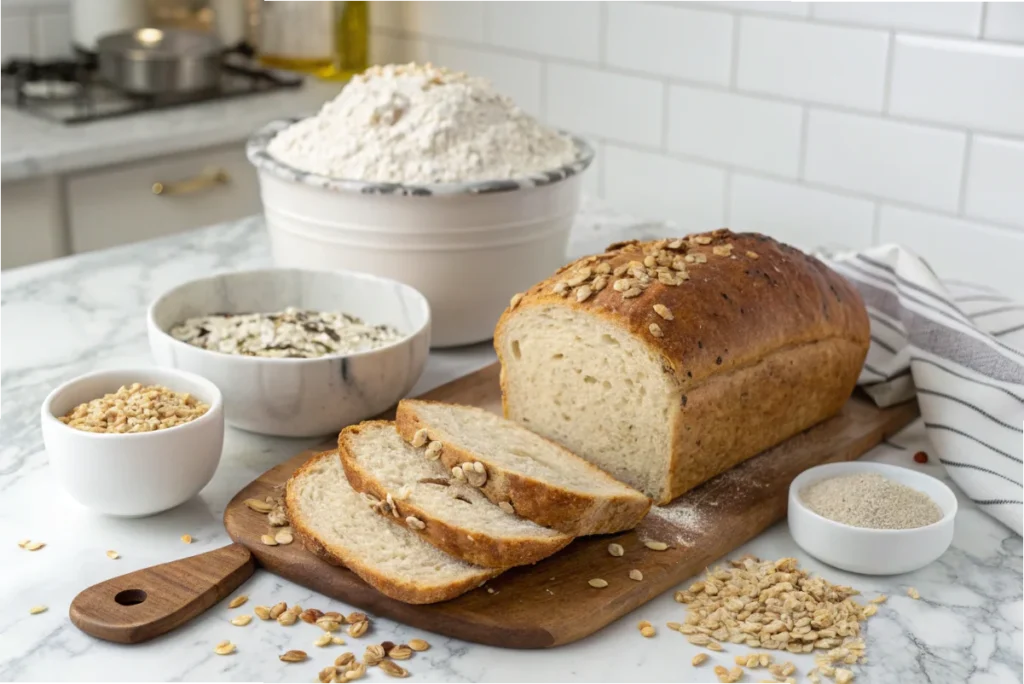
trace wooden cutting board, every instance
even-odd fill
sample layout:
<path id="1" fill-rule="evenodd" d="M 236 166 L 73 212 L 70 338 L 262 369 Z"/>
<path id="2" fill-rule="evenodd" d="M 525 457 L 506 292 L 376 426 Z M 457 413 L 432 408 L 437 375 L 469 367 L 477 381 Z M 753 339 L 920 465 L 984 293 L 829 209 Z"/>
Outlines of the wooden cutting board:
<path id="1" fill-rule="evenodd" d="M 247 509 L 243 500 L 281 494 L 286 479 L 315 452 L 305 451 L 268 471 L 239 492 L 225 509 L 225 525 L 232 539 L 248 548 L 262 567 L 285 578 L 376 615 L 463 640 L 513 648 L 544 648 L 570 643 L 592 633 L 694 575 L 785 516 L 789 483 L 802 471 L 819 464 L 855 459 L 918 416 L 916 401 L 881 410 L 861 395 L 855 395 L 837 416 L 744 463 L 683 496 L 666 508 L 655 508 L 637 529 L 628 533 L 578 539 L 561 552 L 533 566 L 513 569 L 453 601 L 423 606 L 403 604 L 379 594 L 351 572 L 321 562 L 297 543 L 285 546 L 263 546 L 259 537 L 267 531 L 266 517 Z M 424 398 L 474 405 L 501 413 L 497 363 L 428 393 Z M 665 541 L 670 548 L 659 552 L 646 549 L 643 540 Z M 611 557 L 606 548 L 613 541 L 626 548 L 624 557 Z M 591 578 L 604 578 L 609 587 L 598 590 L 587 585 Z M 634 568 L 643 572 L 643 581 L 630 580 L 627 573 Z"/>

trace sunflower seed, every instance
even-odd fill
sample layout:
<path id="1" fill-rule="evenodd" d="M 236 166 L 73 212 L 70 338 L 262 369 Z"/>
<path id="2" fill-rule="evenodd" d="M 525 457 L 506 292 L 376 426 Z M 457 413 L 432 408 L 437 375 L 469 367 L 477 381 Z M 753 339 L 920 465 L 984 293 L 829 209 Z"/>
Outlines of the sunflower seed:
<path id="1" fill-rule="evenodd" d="M 30 608 L 29 610 L 29 614 L 34 615 L 42 613 L 48 610 L 47 606 L 38 605 Z"/>
<path id="2" fill-rule="evenodd" d="M 232 625 L 239 626 L 245 626 L 249 624 L 252 620 L 252 616 L 248 614 L 243 614 L 235 617 L 230 621 Z"/>
<path id="3" fill-rule="evenodd" d="M 277 617 L 277 622 L 283 626 L 290 626 L 296 623 L 297 619 L 297 614 L 292 611 L 286 611 Z"/>
<path id="4" fill-rule="evenodd" d="M 227 655 L 232 653 L 235 651 L 236 647 L 232 642 L 228 641 L 222 641 L 215 646 L 214 652 L 218 655 Z"/>
<path id="5" fill-rule="evenodd" d="M 421 428 L 416 431 L 412 440 L 411 445 L 418 448 L 426 445 L 429 439 L 428 433 L 426 429 Z"/>
<path id="6" fill-rule="evenodd" d="M 34 541 L 30 541 L 25 544 L 23 548 L 29 551 L 36 551 L 44 547 L 46 544 L 42 542 Z"/>
<path id="7" fill-rule="evenodd" d="M 589 579 L 588 583 L 591 587 L 596 588 L 604 588 L 608 586 L 608 582 L 606 580 L 599 578 Z"/>
<path id="8" fill-rule="evenodd" d="M 271 619 L 276 619 L 282 614 L 287 611 L 288 605 L 284 602 L 280 602 L 274 605 L 270 610 L 269 615 Z"/>
<path id="9" fill-rule="evenodd" d="M 267 514 L 273 509 L 273 505 L 255 498 L 249 498 L 244 501 L 245 506 L 258 513 Z"/>
<path id="10" fill-rule="evenodd" d="M 301 662 L 307 659 L 307 655 L 304 651 L 298 650 L 290 650 L 279 656 L 279 660 L 290 663 Z"/>
<path id="11" fill-rule="evenodd" d="M 704 646 L 711 642 L 711 638 L 704 634 L 695 634 L 688 636 L 688 640 L 691 644 L 699 646 Z"/>
<path id="12" fill-rule="evenodd" d="M 425 455 L 429 460 L 438 460 L 442 454 L 443 448 L 443 443 L 439 441 L 431 441 L 426 448 Z"/>
<path id="13" fill-rule="evenodd" d="M 631 580 L 638 581 L 643 581 L 643 575 L 641 571 L 637 569 L 631 569 L 628 575 Z"/>
<path id="14" fill-rule="evenodd" d="M 608 552 L 611 556 L 616 557 L 620 557 L 624 555 L 624 549 L 621 545 L 616 543 L 613 543 L 608 545 Z"/>
<path id="15" fill-rule="evenodd" d="M 595 293 L 604 290 L 608 283 L 607 277 L 603 276 L 598 276 L 593 280 L 591 284 L 591 288 Z"/>
<path id="16" fill-rule="evenodd" d="M 373 666 L 379 664 L 387 655 L 383 646 L 375 644 L 367 647 L 362 658 L 362 662 L 369 666 Z"/>
<path id="17" fill-rule="evenodd" d="M 708 655 L 702 652 L 697 654 L 693 657 L 691 661 L 691 665 L 695 667 L 699 666 L 708 660 Z"/>
<path id="18" fill-rule="evenodd" d="M 581 303 L 587 300 L 593 293 L 593 289 L 587 285 L 583 285 L 576 290 L 576 298 L 577 302 Z"/>
<path id="19" fill-rule="evenodd" d="M 656 551 L 663 551 L 669 547 L 666 543 L 658 541 L 651 541 L 649 540 L 644 542 L 644 544 L 648 549 Z"/>
<path id="20" fill-rule="evenodd" d="M 414 529 L 421 530 L 425 529 L 426 525 L 423 521 L 413 516 L 408 516 L 405 520 L 408 526 Z"/>
<path id="21" fill-rule="evenodd" d="M 705 647 L 709 650 L 717 652 L 723 651 L 723 647 L 719 643 L 715 641 L 710 641 Z"/>
<path id="22" fill-rule="evenodd" d="M 278 543 L 275 538 L 275 537 L 269 534 L 264 534 L 260 537 L 262 544 L 269 546 L 276 546 Z"/>
<path id="23" fill-rule="evenodd" d="M 366 666 L 362 663 L 356 663 L 347 671 L 345 673 L 343 677 L 345 681 L 352 681 L 360 678 L 366 674 Z"/>
<path id="24" fill-rule="evenodd" d="M 509 306 L 510 310 L 514 310 L 519 304 L 523 298 L 523 293 L 517 293 L 511 298 Z"/>
<path id="25" fill-rule="evenodd" d="M 281 545 L 285 545 L 289 544 L 293 542 L 293 535 L 289 531 L 281 530 L 274 535 L 274 539 L 277 544 Z"/>
<path id="26" fill-rule="evenodd" d="M 409 676 L 409 672 L 395 662 L 388 660 L 384 660 L 379 665 L 380 669 L 386 674 L 392 677 L 399 678 L 404 678 Z"/>
<path id="27" fill-rule="evenodd" d="M 415 651 L 419 652 L 428 650 L 430 647 L 429 643 L 424 640 L 416 638 L 409 641 L 408 644 L 409 648 Z"/>
<path id="28" fill-rule="evenodd" d="M 411 658 L 413 653 L 412 649 L 407 645 L 403 644 L 390 649 L 387 652 L 389 657 L 395 660 L 406 660 Z"/>
<path id="29" fill-rule="evenodd" d="M 656 323 L 651 323 L 649 326 L 649 330 L 652 335 L 657 338 L 661 338 L 665 336 L 660 326 Z"/>
<path id="30" fill-rule="evenodd" d="M 228 607 L 229 609 L 233 609 L 238 607 L 244 604 L 248 599 L 248 595 L 239 595 L 234 598 L 229 602 Z"/>
<path id="31" fill-rule="evenodd" d="M 106 556 L 111 559 L 115 560 L 119 558 L 120 556 L 118 552 L 114 550 L 109 550 L 106 552 Z"/>
<path id="32" fill-rule="evenodd" d="M 506 501 L 501 501 L 498 505 L 501 510 L 508 514 L 512 515 L 516 514 L 515 513 L 514 509 L 511 503 Z"/>

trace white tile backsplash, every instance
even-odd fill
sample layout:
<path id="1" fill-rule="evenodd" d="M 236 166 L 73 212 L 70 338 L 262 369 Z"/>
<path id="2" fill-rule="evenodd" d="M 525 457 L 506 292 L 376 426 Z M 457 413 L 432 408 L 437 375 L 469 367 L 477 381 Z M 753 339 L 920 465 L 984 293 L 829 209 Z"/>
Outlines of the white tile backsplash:
<path id="1" fill-rule="evenodd" d="M 1024 43 L 1024 2 L 999 2 L 989 3 L 987 8 L 983 35 L 985 39 L 1010 41 Z"/>
<path id="2" fill-rule="evenodd" d="M 35 56 L 40 59 L 49 60 L 70 57 L 73 53 L 71 45 L 71 28 L 70 17 L 68 13 L 47 13 L 36 15 L 35 20 Z"/>
<path id="3" fill-rule="evenodd" d="M 552 57 L 558 57 L 597 63 L 600 57 L 600 47 L 601 5 L 596 2 L 556 2 L 486 2 L 487 41 L 495 45 Z M 449 3 L 457 6 L 465 3 Z"/>
<path id="4" fill-rule="evenodd" d="M 714 2 L 715 6 L 747 12 L 799 17 L 806 17 L 810 12 L 810 2 L 794 2 L 766 0 L 764 1 L 730 1 Z"/>
<path id="5" fill-rule="evenodd" d="M 1024 228 L 1024 141 L 1005 139 L 977 135 L 973 137 L 969 161 L 965 212 L 971 216 L 1015 225 Z"/>
<path id="6" fill-rule="evenodd" d="M 685 86 L 674 86 L 670 89 L 668 114 L 669 118 L 668 150 L 737 166 L 765 171 L 781 175 L 796 177 L 799 165 L 802 112 L 800 106 L 748 96 Z"/>
<path id="7" fill-rule="evenodd" d="M 885 198 L 889 198 L 949 211 L 957 211 L 966 137 L 964 133 L 885 120 L 873 117 L 822 110 L 812 110 L 809 115 L 805 177 L 810 181 Z"/>
<path id="8" fill-rule="evenodd" d="M 880 242 L 906 245 L 925 258 L 934 270 L 946 277 L 987 284 L 1009 294 L 1020 296 L 1022 292 L 1021 260 L 1024 255 L 1024 232 L 997 228 L 965 220 L 924 212 L 886 206 L 882 210 L 880 220 Z"/>
<path id="9" fill-rule="evenodd" d="M 424 62 L 431 61 L 430 45 L 426 40 L 393 35 L 379 30 L 375 30 L 371 32 L 369 47 L 371 61 L 378 64 L 383 63 L 407 63 L 411 61 L 419 61 Z"/>
<path id="10" fill-rule="evenodd" d="M 883 108 L 888 37 L 884 31 L 819 25 L 805 22 L 745 16 L 740 19 L 738 87 L 743 90 L 774 94 L 809 101 L 879 111 Z"/>
<path id="11" fill-rule="evenodd" d="M 723 226 L 725 172 L 720 168 L 677 160 L 663 155 L 638 151 L 610 144 L 605 146 L 604 175 L 605 197 L 612 205 L 644 219 L 670 219 L 682 233 Z"/>
<path id="12" fill-rule="evenodd" d="M 839 22 L 875 27 L 914 30 L 925 32 L 975 37 L 980 34 L 983 2 L 820 2 L 814 4 L 813 17 Z"/>
<path id="13" fill-rule="evenodd" d="M 10 13 L 5 13 L 0 19 L 0 59 L 6 60 L 12 58 L 26 58 L 32 56 L 32 20 L 30 15 L 17 15 Z"/>
<path id="14" fill-rule="evenodd" d="M 726 85 L 729 81 L 732 47 L 733 17 L 726 13 L 696 10 L 668 5 L 616 3 L 608 4 L 608 19 L 606 60 L 608 65 L 695 81 Z"/>
<path id="15" fill-rule="evenodd" d="M 733 230 L 763 232 L 802 249 L 811 250 L 821 247 L 856 249 L 871 246 L 873 236 L 874 202 L 787 182 L 736 173 L 732 176 L 729 201 L 729 225 Z"/>
<path id="16" fill-rule="evenodd" d="M 893 69 L 890 112 L 901 116 L 1017 135 L 1024 135 L 1024 45 L 1015 45 L 911 36 L 897 36 Z"/>
<path id="17" fill-rule="evenodd" d="M 546 118 L 555 125 L 578 132 L 646 146 L 661 146 L 662 140 L 664 85 L 657 80 L 605 72 L 600 70 L 565 64 L 549 63 L 546 74 Z"/>
<path id="18" fill-rule="evenodd" d="M 422 35 L 478 42 L 482 42 L 484 34 L 484 2 L 466 2 L 462 3 L 420 0 L 415 2 L 400 2 L 403 13 L 402 18 L 405 29 Z"/>
<path id="19" fill-rule="evenodd" d="M 540 60 L 490 52 L 478 49 L 458 47 L 445 44 L 437 44 L 434 49 L 432 57 L 435 63 L 451 69 L 465 71 L 490 79 L 498 90 L 510 97 L 525 110 L 537 116 L 541 116 L 542 80 L 542 64 Z"/>

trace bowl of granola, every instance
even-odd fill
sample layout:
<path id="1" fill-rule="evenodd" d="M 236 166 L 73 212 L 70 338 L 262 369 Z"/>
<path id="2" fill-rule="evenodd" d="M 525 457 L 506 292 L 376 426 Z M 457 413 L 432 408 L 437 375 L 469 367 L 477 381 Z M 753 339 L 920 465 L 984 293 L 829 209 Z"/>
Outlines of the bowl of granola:
<path id="1" fill-rule="evenodd" d="M 413 287 L 391 280 L 362 273 L 281 268 L 227 273 L 183 283 L 157 298 L 149 307 L 147 323 L 151 351 L 158 364 L 192 372 L 214 382 L 224 394 L 224 417 L 231 426 L 267 435 L 298 437 L 323 436 L 388 409 L 411 390 L 423 371 L 430 345 L 431 317 L 428 301 Z"/>

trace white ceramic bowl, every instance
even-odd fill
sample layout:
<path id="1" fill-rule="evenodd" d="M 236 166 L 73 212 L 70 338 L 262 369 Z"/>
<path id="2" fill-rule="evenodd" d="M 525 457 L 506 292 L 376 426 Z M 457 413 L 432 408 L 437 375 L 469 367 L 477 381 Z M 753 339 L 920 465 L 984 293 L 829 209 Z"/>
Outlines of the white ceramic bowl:
<path id="1" fill-rule="evenodd" d="M 150 515 L 172 508 L 192 498 L 212 479 L 220 459 L 224 434 L 223 398 L 215 384 L 195 375 L 171 369 L 151 368 L 132 368 L 98 371 L 78 377 L 54 389 L 40 407 L 42 432 L 51 467 L 60 485 L 82 505 L 105 514 L 130 517 Z M 203 416 L 182 425 L 151 432 L 120 434 L 92 433 L 72 428 L 57 420 L 75 407 L 136 382 L 146 385 L 161 385 L 178 392 L 188 392 L 210 405 L 210 409 Z"/>
<path id="2" fill-rule="evenodd" d="M 790 485 L 788 504 L 788 524 L 793 538 L 802 549 L 822 562 L 847 571 L 873 575 L 889 575 L 909 572 L 924 567 L 941 556 L 949 548 L 954 532 L 954 519 L 957 509 L 956 497 L 949 487 L 937 479 L 907 468 L 865 461 L 855 461 L 817 466 L 800 474 Z M 865 472 L 873 472 L 927 494 L 943 512 L 943 517 L 933 524 L 918 528 L 901 530 L 881 530 L 855 527 L 827 519 L 813 512 L 801 501 L 800 492 L 814 482 L 832 477 Z"/>
<path id="3" fill-rule="evenodd" d="M 248 157 L 258 169 L 261 195 L 275 263 L 280 266 L 326 269 L 343 268 L 368 272 L 410 284 L 427 296 L 435 323 L 433 345 L 441 347 L 473 343 L 492 338 L 495 323 L 513 295 L 551 275 L 564 261 L 573 218 L 579 206 L 581 175 L 593 159 L 593 151 L 581 140 L 577 140 L 578 160 L 561 168 L 527 178 L 506 181 L 410 186 L 334 179 L 300 171 L 273 159 L 266 150 L 271 139 L 294 120 L 274 121 L 253 135 L 247 146 Z"/>
<path id="4" fill-rule="evenodd" d="M 158 364 L 193 372 L 214 382 L 224 394 L 226 421 L 233 426 L 263 434 L 293 437 L 308 437 L 328 434 L 388 409 L 408 393 L 421 375 L 429 352 L 432 316 L 426 299 L 413 288 L 397 282 L 361 273 L 308 271 L 295 269 L 269 269 L 228 273 L 185 283 L 165 293 L 150 305 L 147 322 L 151 352 Z M 307 359 L 268 358 L 232 355 L 198 348 L 172 338 L 169 329 L 186 319 L 213 313 L 269 313 L 291 307 L 323 311 L 339 311 L 357 316 L 369 324 L 391 324 L 406 336 L 384 347 L 364 352 Z"/>

